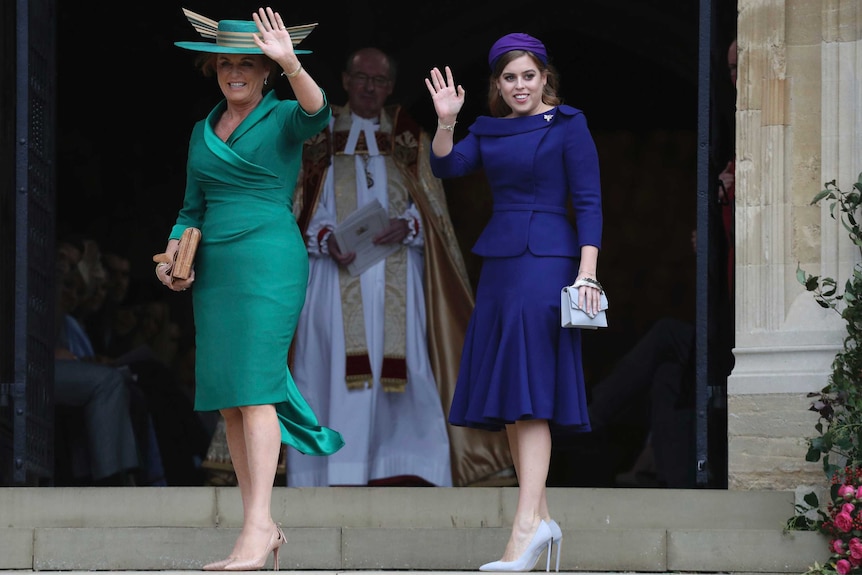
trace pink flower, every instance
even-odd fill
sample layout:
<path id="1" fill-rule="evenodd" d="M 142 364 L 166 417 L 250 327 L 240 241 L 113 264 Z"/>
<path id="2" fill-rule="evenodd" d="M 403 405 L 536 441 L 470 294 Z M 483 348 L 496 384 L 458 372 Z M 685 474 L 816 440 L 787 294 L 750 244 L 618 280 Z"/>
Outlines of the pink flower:
<path id="1" fill-rule="evenodd" d="M 839 498 L 849 499 L 853 498 L 856 493 L 856 489 L 851 485 L 844 484 L 839 488 L 837 493 Z M 862 486 L 859 488 L 862 489 Z"/>
<path id="2" fill-rule="evenodd" d="M 850 514 L 846 512 L 842 511 L 835 516 L 834 521 L 835 524 L 838 529 L 843 532 L 851 532 L 853 524 L 853 520 Z"/>
<path id="3" fill-rule="evenodd" d="M 833 485 L 837 485 L 834 498 L 828 507 L 828 517 L 824 517 L 818 524 L 818 528 L 821 532 L 830 536 L 828 544 L 831 555 L 829 563 L 818 573 L 822 574 L 831 572 L 835 575 L 862 575 L 862 536 L 858 530 L 862 529 L 862 465 L 854 468 L 845 468 L 843 478 L 837 473 L 833 480 Z"/>
<path id="4" fill-rule="evenodd" d="M 843 554 L 844 550 L 844 545 L 842 539 L 835 539 L 830 542 L 830 548 L 834 553 L 839 554 Z"/>

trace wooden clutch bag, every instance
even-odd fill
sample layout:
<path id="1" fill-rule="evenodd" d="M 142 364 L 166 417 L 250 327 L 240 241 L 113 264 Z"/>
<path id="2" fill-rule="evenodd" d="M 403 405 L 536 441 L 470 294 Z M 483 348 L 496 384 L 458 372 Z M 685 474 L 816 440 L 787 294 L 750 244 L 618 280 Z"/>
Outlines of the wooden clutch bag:
<path id="1" fill-rule="evenodd" d="M 182 234 L 171 274 L 173 278 L 182 279 L 186 279 L 190 276 L 194 261 L 197 248 L 201 238 L 201 233 L 198 228 L 188 227 Z"/>
<path id="2" fill-rule="evenodd" d="M 198 228 L 192 227 L 188 227 L 184 231 L 179 241 L 178 249 L 172 262 L 165 252 L 154 256 L 152 261 L 162 263 L 167 263 L 171 266 L 168 271 L 172 279 L 178 279 L 183 280 L 188 279 L 191 274 L 197 249 L 201 239 L 201 232 Z"/>

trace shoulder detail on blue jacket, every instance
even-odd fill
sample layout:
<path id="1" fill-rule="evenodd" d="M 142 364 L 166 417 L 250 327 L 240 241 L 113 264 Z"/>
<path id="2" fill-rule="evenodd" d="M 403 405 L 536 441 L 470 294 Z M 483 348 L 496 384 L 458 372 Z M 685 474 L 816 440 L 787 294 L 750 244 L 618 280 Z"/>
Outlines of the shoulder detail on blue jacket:
<path id="1" fill-rule="evenodd" d="M 583 114 L 583 111 L 568 105 L 563 104 L 563 105 L 558 106 L 558 110 L 561 114 L 569 116 L 574 116 L 579 114 Z"/>
<path id="2" fill-rule="evenodd" d="M 563 116 L 572 117 L 583 114 L 582 110 L 566 105 L 560 105 L 547 113 L 513 118 L 499 118 L 488 116 L 479 116 L 469 128 L 470 133 L 480 136 L 506 136 L 546 129 L 553 124 L 554 115 L 559 113 Z"/>
<path id="3" fill-rule="evenodd" d="M 525 116 L 509 118 L 499 118 L 487 116 L 479 116 L 473 124 L 469 127 L 469 131 L 474 134 L 480 136 L 489 136 L 493 137 L 502 136 L 508 136 L 546 129 L 550 125 L 553 118 L 553 113 L 547 114 L 539 114 L 531 116 Z"/>

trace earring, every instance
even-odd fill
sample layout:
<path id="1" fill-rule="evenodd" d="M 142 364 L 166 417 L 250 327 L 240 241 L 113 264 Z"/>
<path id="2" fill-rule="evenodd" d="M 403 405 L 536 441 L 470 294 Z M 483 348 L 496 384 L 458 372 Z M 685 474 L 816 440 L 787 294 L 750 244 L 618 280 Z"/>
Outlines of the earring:
<path id="1" fill-rule="evenodd" d="M 267 85 L 268 83 L 268 78 L 265 78 L 264 81 L 264 85 Z"/>

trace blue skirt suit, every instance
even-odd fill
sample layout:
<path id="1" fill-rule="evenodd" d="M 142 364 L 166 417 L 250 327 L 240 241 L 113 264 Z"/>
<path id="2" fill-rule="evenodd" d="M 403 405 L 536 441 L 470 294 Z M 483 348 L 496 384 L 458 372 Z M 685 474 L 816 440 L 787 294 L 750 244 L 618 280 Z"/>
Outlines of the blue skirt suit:
<path id="1" fill-rule="evenodd" d="M 437 178 L 457 178 L 483 168 L 492 192 L 494 213 L 471 251 L 483 258 L 474 309 L 467 330 L 449 420 L 452 425 L 494 430 L 519 420 L 544 419 L 573 431 L 590 431 L 582 364 L 580 329 L 561 328 L 560 289 L 574 282 L 578 272 L 581 245 L 601 246 L 602 220 L 599 165 L 595 146 L 582 111 L 563 104 L 542 115 L 511 118 L 480 117 L 446 157 L 431 156 L 431 167 Z M 568 201 L 574 213 L 574 227 L 568 216 Z"/>

